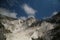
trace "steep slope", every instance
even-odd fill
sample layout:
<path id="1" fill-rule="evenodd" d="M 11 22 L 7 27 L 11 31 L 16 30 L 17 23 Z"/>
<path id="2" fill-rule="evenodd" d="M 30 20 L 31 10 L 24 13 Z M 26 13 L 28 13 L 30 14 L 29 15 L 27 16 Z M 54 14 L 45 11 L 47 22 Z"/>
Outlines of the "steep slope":
<path id="1" fill-rule="evenodd" d="M 60 12 L 56 13 L 58 14 L 52 16 L 52 17 L 45 20 L 47 22 L 51 22 L 49 23 L 55 24 L 54 29 L 51 30 L 47 32 L 46 36 L 46 40 L 49 40 L 50 39 L 51 40 L 60 40 Z M 48 33 L 49 35 L 48 36 L 47 35 Z M 48 39 L 47 38 L 50 38 Z"/>

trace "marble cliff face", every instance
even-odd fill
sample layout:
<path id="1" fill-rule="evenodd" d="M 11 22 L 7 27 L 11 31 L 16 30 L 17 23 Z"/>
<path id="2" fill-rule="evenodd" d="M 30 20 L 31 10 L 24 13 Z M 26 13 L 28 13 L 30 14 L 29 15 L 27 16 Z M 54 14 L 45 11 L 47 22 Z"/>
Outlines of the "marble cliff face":
<path id="1" fill-rule="evenodd" d="M 60 29 L 60 24 L 59 26 L 60 22 L 60 12 L 58 12 L 58 13 L 50 18 L 45 19 L 41 20 L 36 19 L 32 17 L 25 19 L 27 20 L 19 19 L 12 18 L 2 15 L 0 15 L 0 36 L 2 33 L 2 37 L 0 37 L 1 40 L 60 40 L 59 38 L 60 36 L 60 31 L 59 33 Z M 2 32 L 2 30 L 3 30 L 3 31 Z"/>

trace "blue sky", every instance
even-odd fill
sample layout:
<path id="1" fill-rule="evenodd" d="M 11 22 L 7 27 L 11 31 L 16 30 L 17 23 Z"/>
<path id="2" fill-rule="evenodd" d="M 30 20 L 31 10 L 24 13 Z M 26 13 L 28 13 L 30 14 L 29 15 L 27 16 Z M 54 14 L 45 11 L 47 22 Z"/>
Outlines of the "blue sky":
<path id="1" fill-rule="evenodd" d="M 4 8 L 11 11 L 12 12 L 13 12 L 17 13 L 17 17 L 23 16 L 28 17 L 26 16 L 31 15 L 27 13 L 22 7 L 22 5 L 26 4 L 27 6 L 35 11 L 38 11 L 31 14 L 33 15 L 37 18 L 39 19 L 42 18 L 51 16 L 53 12 L 58 11 L 60 11 L 60 0 L 0 0 L 0 8 Z"/>

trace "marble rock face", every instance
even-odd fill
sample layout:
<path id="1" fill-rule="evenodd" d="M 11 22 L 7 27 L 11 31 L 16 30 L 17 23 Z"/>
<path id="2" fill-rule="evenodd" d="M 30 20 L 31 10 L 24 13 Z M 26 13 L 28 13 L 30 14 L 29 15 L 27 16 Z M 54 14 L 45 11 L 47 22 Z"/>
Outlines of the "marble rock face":
<path id="1" fill-rule="evenodd" d="M 60 12 L 50 18 L 45 19 L 41 20 L 38 20 L 32 17 L 30 18 L 25 19 L 27 20 L 19 19 L 11 18 L 3 15 L 3 17 L 1 14 L 0 19 L 0 40 L 60 40 Z"/>

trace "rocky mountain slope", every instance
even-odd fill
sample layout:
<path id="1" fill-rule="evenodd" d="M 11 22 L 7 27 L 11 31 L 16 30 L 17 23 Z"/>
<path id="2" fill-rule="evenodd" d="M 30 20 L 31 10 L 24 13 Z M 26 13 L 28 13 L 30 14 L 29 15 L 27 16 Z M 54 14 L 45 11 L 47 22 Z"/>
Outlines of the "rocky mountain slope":
<path id="1" fill-rule="evenodd" d="M 38 20 L 32 17 L 25 19 L 27 20 L 13 18 L 2 15 L 0 15 L 0 40 L 60 40 L 60 12 L 59 12 L 55 15 L 54 15 L 50 18 L 45 19 L 41 20 Z"/>

